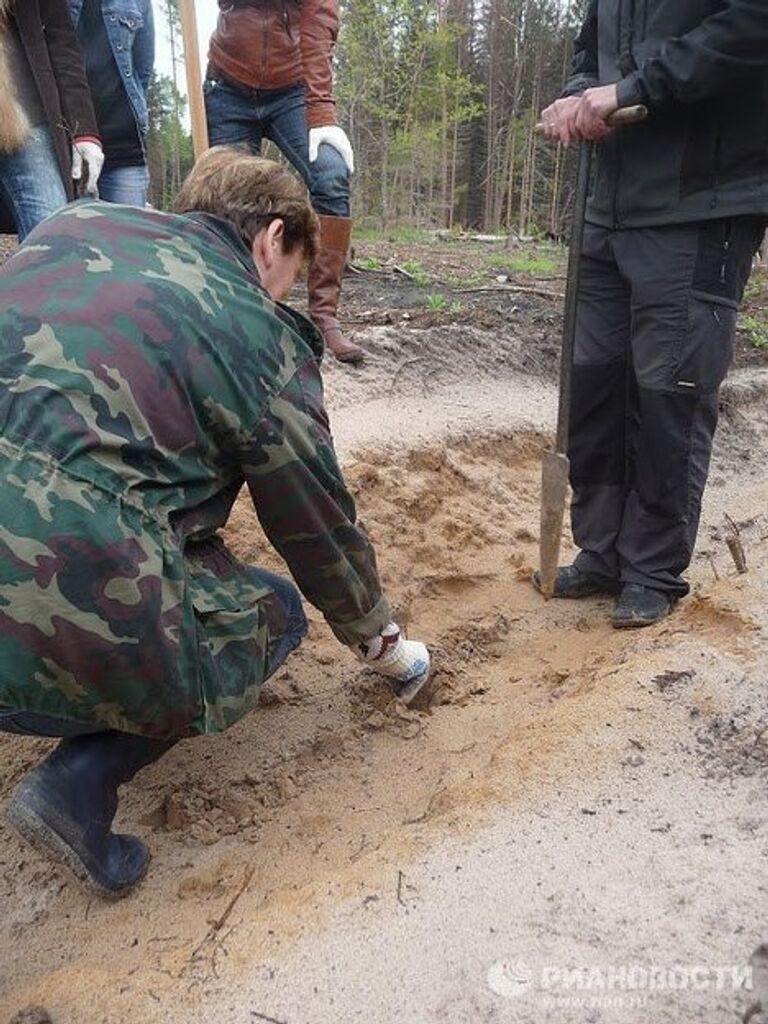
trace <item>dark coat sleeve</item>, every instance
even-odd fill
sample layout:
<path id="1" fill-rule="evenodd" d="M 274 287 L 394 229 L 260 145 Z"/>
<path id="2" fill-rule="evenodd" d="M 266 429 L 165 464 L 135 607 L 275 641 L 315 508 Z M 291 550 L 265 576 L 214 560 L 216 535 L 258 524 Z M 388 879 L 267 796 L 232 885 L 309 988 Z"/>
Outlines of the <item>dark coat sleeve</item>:
<path id="1" fill-rule="evenodd" d="M 73 136 L 98 136 L 97 124 L 79 43 L 64 0 L 40 0 L 40 12 L 51 64 L 58 88 L 62 112 L 68 132 Z"/>
<path id="2" fill-rule="evenodd" d="M 623 79 L 618 86 L 619 104 L 625 106 L 644 102 L 653 107 L 672 102 L 695 103 L 748 83 L 750 75 L 768 69 L 768 3 L 764 0 L 730 0 L 723 10 L 705 19 L 696 28 L 682 36 L 665 40 L 657 53 L 643 62 L 639 69 Z"/>
<path id="3" fill-rule="evenodd" d="M 574 54 L 571 65 L 570 74 L 562 93 L 563 96 L 579 95 L 587 89 L 599 85 L 598 62 L 598 43 L 597 14 L 598 0 L 591 0 L 585 20 L 574 44 Z"/>

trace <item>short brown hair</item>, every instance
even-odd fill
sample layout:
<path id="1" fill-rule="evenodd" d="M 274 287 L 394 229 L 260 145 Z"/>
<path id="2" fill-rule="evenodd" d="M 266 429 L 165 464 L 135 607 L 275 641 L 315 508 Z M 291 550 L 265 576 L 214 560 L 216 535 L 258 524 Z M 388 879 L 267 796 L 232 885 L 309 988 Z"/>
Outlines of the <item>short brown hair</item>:
<path id="1" fill-rule="evenodd" d="M 206 151 L 198 160 L 182 185 L 174 206 L 176 212 L 202 211 L 224 218 L 233 224 L 249 247 L 257 233 L 279 217 L 284 223 L 283 245 L 286 252 L 293 252 L 297 246 L 302 246 L 306 260 L 311 260 L 317 252 L 319 228 L 318 220 L 308 200 L 306 189 L 294 176 L 279 164 L 234 147 L 216 146 Z"/>

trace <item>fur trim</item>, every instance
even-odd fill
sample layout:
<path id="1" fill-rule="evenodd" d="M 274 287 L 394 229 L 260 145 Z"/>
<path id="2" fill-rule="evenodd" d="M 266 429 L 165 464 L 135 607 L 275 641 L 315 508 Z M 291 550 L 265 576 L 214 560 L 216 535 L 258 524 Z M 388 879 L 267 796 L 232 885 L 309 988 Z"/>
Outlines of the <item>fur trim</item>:
<path id="1" fill-rule="evenodd" d="M 29 135 L 30 127 L 28 120 L 17 99 L 14 85 L 11 76 L 7 42 L 9 29 L 8 19 L 15 0 L 0 0 L 0 153 L 7 154 L 16 152 L 23 147 Z"/>

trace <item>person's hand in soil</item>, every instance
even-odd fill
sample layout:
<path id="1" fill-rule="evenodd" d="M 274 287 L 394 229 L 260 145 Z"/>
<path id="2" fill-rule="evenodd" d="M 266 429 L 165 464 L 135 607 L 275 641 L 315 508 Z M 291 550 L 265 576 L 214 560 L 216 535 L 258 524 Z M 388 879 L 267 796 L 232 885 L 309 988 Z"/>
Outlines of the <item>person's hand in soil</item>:
<path id="1" fill-rule="evenodd" d="M 427 680 L 430 668 L 430 655 L 426 646 L 421 642 L 408 640 L 402 636 L 398 625 L 392 621 L 379 635 L 360 645 L 359 656 L 370 668 L 388 678 L 392 683 L 395 694 L 406 703 L 410 703 Z"/>

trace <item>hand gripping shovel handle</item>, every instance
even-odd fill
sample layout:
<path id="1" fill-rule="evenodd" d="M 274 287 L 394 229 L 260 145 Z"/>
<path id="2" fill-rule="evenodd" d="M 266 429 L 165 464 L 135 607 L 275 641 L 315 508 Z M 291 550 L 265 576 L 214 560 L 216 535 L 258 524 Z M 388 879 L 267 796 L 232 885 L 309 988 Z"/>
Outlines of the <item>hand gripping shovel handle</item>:
<path id="1" fill-rule="evenodd" d="M 606 118 L 608 123 L 611 127 L 619 127 L 623 125 L 633 124 L 645 120 L 648 114 L 647 108 L 643 105 L 634 105 L 634 106 L 619 108 Z M 544 122 L 537 122 L 534 129 L 536 134 L 543 134 L 545 129 Z"/>
<path id="2" fill-rule="evenodd" d="M 569 476 L 569 460 L 567 455 L 570 409 L 571 384 L 581 257 L 593 148 L 593 143 L 581 142 L 579 149 L 578 167 L 569 255 L 561 354 L 557 425 L 554 451 L 545 452 L 542 461 L 542 493 L 540 535 L 540 589 L 546 599 L 552 597 L 558 564 Z M 648 110 L 643 106 L 618 109 L 608 120 L 614 126 L 635 123 L 645 119 Z"/>

